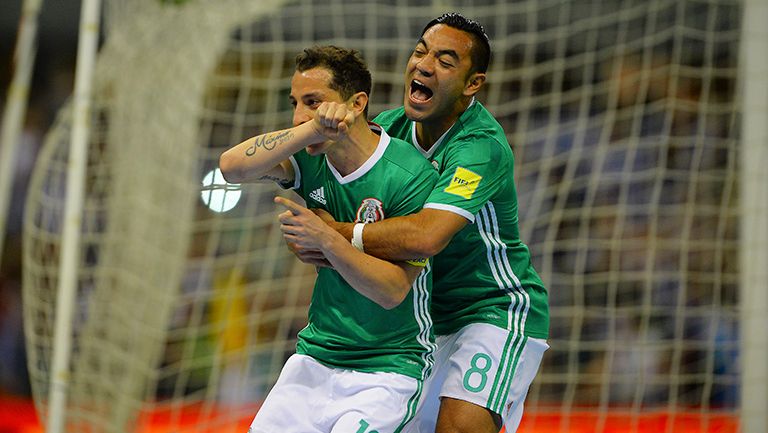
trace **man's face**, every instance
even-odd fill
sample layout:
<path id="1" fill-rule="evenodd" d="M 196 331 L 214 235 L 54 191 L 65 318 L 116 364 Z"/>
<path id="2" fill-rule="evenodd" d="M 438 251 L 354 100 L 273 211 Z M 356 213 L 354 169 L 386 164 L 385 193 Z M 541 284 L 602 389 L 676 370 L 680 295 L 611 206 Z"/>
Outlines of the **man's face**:
<path id="1" fill-rule="evenodd" d="M 453 113 L 457 103 L 462 96 L 472 64 L 470 55 L 473 41 L 469 33 L 441 24 L 437 24 L 427 30 L 419 41 L 410 57 L 406 68 L 404 106 L 407 117 L 412 120 L 422 122 L 438 119 Z"/>
<path id="2" fill-rule="evenodd" d="M 294 127 L 314 119 L 314 113 L 322 102 L 344 102 L 341 95 L 336 91 L 329 87 L 332 77 L 331 72 L 325 68 L 317 67 L 302 72 L 296 71 L 293 76 L 291 82 L 291 92 L 289 98 L 294 107 L 293 122 Z M 318 155 L 326 152 L 333 142 L 329 141 L 325 141 L 307 146 L 306 150 L 311 155 Z"/>

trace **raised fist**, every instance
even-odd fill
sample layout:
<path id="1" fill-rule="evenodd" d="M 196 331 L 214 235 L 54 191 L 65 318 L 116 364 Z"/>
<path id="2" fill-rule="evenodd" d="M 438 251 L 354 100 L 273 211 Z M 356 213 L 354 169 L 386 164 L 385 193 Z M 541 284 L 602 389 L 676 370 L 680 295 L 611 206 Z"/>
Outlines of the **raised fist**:
<path id="1" fill-rule="evenodd" d="M 315 112 L 314 119 L 315 125 L 320 133 L 331 140 L 338 140 L 348 134 L 349 129 L 355 121 L 355 112 L 347 107 L 345 103 L 331 102 L 322 102 Z"/>

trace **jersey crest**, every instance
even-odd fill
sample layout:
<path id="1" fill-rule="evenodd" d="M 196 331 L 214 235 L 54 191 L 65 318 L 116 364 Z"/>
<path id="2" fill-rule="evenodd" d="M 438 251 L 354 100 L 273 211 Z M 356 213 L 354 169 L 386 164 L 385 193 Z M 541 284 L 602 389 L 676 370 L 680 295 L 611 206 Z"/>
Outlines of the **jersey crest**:
<path id="1" fill-rule="evenodd" d="M 384 219 L 383 203 L 376 198 L 365 198 L 362 202 L 357 211 L 356 216 L 356 222 L 369 223 L 379 221 Z"/>

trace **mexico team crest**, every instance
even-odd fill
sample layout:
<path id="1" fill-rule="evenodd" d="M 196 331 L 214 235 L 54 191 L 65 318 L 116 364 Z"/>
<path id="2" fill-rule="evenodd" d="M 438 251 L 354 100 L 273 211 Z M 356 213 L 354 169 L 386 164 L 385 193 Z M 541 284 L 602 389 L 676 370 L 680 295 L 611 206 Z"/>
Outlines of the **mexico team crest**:
<path id="1" fill-rule="evenodd" d="M 356 213 L 356 222 L 369 223 L 379 221 L 384 219 L 383 203 L 376 198 L 365 198 L 362 202 Z"/>

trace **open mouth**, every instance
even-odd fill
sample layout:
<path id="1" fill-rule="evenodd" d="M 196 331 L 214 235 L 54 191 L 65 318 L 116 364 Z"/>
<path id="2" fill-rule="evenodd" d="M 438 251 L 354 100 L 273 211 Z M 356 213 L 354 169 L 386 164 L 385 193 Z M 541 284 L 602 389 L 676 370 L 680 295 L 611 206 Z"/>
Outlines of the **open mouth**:
<path id="1" fill-rule="evenodd" d="M 410 90 L 410 99 L 416 102 L 422 103 L 430 100 L 433 95 L 433 91 L 428 87 L 424 84 L 415 79 L 411 81 Z"/>

